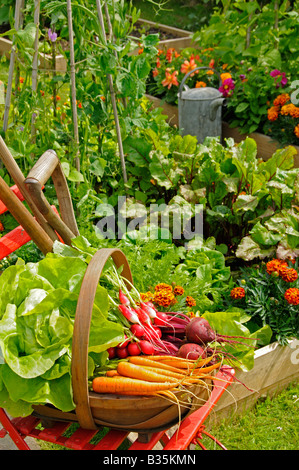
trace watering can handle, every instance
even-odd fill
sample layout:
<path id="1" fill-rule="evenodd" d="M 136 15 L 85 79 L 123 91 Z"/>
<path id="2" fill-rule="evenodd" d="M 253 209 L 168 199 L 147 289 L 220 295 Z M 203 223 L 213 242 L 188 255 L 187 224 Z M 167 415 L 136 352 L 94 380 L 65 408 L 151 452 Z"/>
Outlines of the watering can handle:
<path id="1" fill-rule="evenodd" d="M 183 87 L 185 82 L 189 76 L 195 72 L 196 70 L 205 69 L 213 70 L 214 73 L 215 71 L 219 78 L 219 87 L 221 84 L 221 80 L 219 72 L 214 69 L 211 68 L 211 67 L 201 66 L 203 67 L 198 67 L 192 70 L 185 75 L 180 85 L 179 90 L 179 95 L 181 99 L 182 89 Z"/>

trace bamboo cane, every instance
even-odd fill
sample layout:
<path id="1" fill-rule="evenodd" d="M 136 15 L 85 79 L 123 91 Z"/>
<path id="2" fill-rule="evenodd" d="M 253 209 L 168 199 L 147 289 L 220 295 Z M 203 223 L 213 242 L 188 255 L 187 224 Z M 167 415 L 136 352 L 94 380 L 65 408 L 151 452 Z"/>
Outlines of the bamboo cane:
<path id="1" fill-rule="evenodd" d="M 7 129 L 8 125 L 9 114 L 11 101 L 12 87 L 14 70 L 16 53 L 16 48 L 14 44 L 13 44 L 11 49 L 10 58 L 9 72 L 8 77 L 8 81 L 6 95 L 5 108 L 3 124 L 3 132 L 5 133 Z M 16 0 L 15 11 L 15 16 L 14 18 L 15 24 L 14 26 L 16 31 L 19 29 L 22 0 Z"/>
<path id="2" fill-rule="evenodd" d="M 127 177 L 125 161 L 122 141 L 121 132 L 118 115 L 117 107 L 116 98 L 113 85 L 113 79 L 111 74 L 107 74 L 109 84 L 111 99 L 113 110 L 114 116 L 117 135 L 121 163 L 123 175 L 124 183 L 127 183 Z M 102 11 L 100 0 L 96 0 L 97 12 L 100 25 L 102 31 L 105 44 L 106 44 L 106 40 L 104 20 L 103 16 Z M 108 16 L 108 11 L 106 13 Z M 109 19 L 108 22 L 109 25 Z"/>
<path id="3" fill-rule="evenodd" d="M 34 52 L 32 70 L 32 94 L 34 95 L 35 94 L 37 89 L 38 71 L 38 54 L 39 32 L 39 27 L 40 5 L 40 0 L 35 0 L 34 15 L 34 21 L 36 28 L 35 40 L 34 45 Z M 32 116 L 31 125 L 31 134 L 34 141 L 35 139 L 36 130 L 35 123 L 35 115 L 33 112 Z"/>
<path id="4" fill-rule="evenodd" d="M 74 134 L 74 138 L 76 149 L 75 166 L 78 172 L 80 170 L 79 147 L 79 139 L 78 122 L 76 98 L 76 78 L 74 50 L 73 26 L 72 17 L 72 9 L 71 0 L 67 0 L 67 11 L 68 19 L 69 37 L 70 59 L 71 93 L 72 105 L 73 122 Z"/>

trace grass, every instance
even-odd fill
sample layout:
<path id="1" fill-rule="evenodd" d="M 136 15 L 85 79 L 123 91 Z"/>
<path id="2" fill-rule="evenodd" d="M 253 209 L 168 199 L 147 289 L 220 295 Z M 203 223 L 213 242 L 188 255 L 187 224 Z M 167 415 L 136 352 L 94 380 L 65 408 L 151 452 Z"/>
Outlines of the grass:
<path id="1" fill-rule="evenodd" d="M 272 399 L 268 396 L 259 400 L 253 408 L 239 416 L 225 419 L 211 427 L 211 433 L 229 450 L 298 450 L 299 432 L 299 383 L 293 383 L 273 398 Z M 207 442 L 208 437 L 203 442 L 209 450 L 216 447 L 212 441 Z"/>

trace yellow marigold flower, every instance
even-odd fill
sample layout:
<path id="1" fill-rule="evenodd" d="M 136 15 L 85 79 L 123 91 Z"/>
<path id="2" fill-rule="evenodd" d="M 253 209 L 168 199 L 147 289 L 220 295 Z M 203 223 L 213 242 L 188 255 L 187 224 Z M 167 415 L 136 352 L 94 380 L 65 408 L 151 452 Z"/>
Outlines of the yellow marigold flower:
<path id="1" fill-rule="evenodd" d="M 274 259 L 266 263 L 266 269 L 268 274 L 276 273 L 279 275 L 280 275 L 280 271 L 283 267 L 287 267 L 288 265 L 286 261 L 281 260 L 277 259 Z"/>
<path id="2" fill-rule="evenodd" d="M 230 295 L 233 299 L 243 299 L 241 298 L 245 297 L 245 289 L 242 287 L 236 287 L 232 289 Z"/>
<path id="3" fill-rule="evenodd" d="M 184 289 L 180 286 L 175 286 L 174 289 L 174 295 L 179 296 L 183 295 L 184 293 Z"/>
<path id="4" fill-rule="evenodd" d="M 164 283 L 160 283 L 155 286 L 155 291 L 162 291 L 160 290 L 165 291 L 163 290 L 167 291 L 172 292 L 172 286 L 168 284 Z"/>
<path id="5" fill-rule="evenodd" d="M 151 292 L 149 291 L 145 293 L 140 293 L 141 300 L 144 302 L 150 301 L 154 300 L 154 294 Z"/>
<path id="6" fill-rule="evenodd" d="M 287 282 L 293 282 L 297 280 L 298 276 L 296 269 L 286 267 L 282 267 L 280 270 L 280 275 L 283 280 Z"/>
<path id="7" fill-rule="evenodd" d="M 288 303 L 292 305 L 299 305 L 299 289 L 297 288 L 290 288 L 285 292 L 284 296 Z"/>
<path id="8" fill-rule="evenodd" d="M 285 93 L 283 94 L 279 94 L 281 95 L 277 96 L 273 102 L 273 105 L 276 106 L 284 106 L 290 99 L 290 98 L 289 94 Z"/>
<path id="9" fill-rule="evenodd" d="M 186 305 L 189 307 L 196 306 L 196 302 L 194 298 L 190 296 L 187 296 L 186 299 Z"/>

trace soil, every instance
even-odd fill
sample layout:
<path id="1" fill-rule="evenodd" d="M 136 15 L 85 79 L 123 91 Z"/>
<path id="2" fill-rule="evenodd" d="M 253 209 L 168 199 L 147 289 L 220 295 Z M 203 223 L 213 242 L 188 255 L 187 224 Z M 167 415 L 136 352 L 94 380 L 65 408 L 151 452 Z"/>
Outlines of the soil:
<path id="1" fill-rule="evenodd" d="M 171 39 L 176 39 L 179 37 L 178 36 L 169 32 L 163 31 L 161 31 L 157 26 L 157 28 L 150 26 L 145 25 L 141 26 L 135 25 L 135 29 L 132 31 L 131 35 L 137 38 L 139 38 L 144 34 L 159 34 L 159 37 L 160 41 Z"/>

